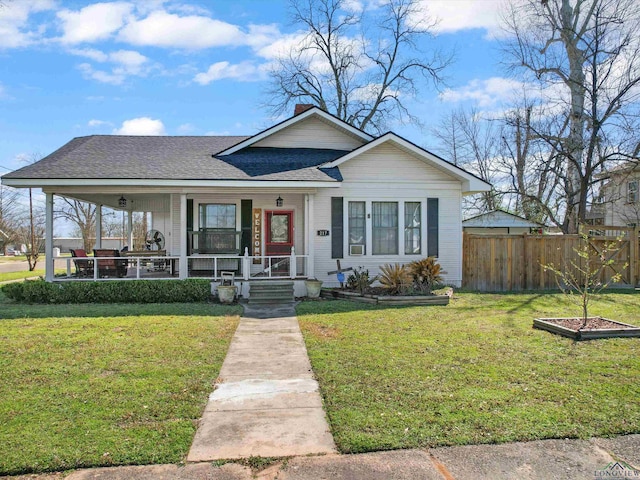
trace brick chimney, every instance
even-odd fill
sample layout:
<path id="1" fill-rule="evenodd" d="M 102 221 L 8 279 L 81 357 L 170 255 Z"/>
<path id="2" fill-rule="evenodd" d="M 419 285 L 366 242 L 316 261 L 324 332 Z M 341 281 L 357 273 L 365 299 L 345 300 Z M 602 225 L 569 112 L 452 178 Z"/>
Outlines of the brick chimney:
<path id="1" fill-rule="evenodd" d="M 294 112 L 294 116 L 296 116 L 314 107 L 316 105 L 310 104 L 296 104 L 295 107 Z"/>

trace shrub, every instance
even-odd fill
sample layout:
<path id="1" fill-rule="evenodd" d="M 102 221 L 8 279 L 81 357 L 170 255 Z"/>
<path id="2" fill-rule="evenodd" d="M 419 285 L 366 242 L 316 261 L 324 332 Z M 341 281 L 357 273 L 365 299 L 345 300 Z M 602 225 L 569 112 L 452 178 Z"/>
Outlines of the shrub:
<path id="1" fill-rule="evenodd" d="M 381 284 L 389 290 L 390 294 L 400 294 L 405 293 L 412 283 L 412 277 L 407 267 L 399 264 L 386 264 L 380 267 L 381 274 L 379 280 Z"/>
<path id="2" fill-rule="evenodd" d="M 435 286 L 443 281 L 441 274 L 442 272 L 441 266 L 437 262 L 435 257 L 428 257 L 423 259 L 412 262 L 408 265 L 408 268 L 413 280 L 416 289 L 426 294 L 430 294 Z"/>
<path id="3" fill-rule="evenodd" d="M 360 294 L 364 294 L 367 288 L 373 283 L 377 280 L 377 276 L 369 279 L 369 271 L 364 269 L 364 267 L 356 267 L 351 275 L 347 279 L 347 287 L 349 288 L 358 290 Z"/>
<path id="4" fill-rule="evenodd" d="M 7 284 L 2 287 L 2 291 L 8 298 L 21 303 L 52 303 L 56 304 L 73 303 L 161 303 L 202 302 L 210 300 L 210 281 L 203 279 L 189 279 L 177 281 L 172 280 L 93 282 L 71 282 L 49 283 L 42 280 L 19 282 Z"/>

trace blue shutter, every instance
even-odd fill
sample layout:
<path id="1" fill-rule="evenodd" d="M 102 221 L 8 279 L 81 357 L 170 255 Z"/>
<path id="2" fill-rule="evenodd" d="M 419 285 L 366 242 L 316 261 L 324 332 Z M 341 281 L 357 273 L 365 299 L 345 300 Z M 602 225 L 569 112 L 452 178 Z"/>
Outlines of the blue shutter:
<path id="1" fill-rule="evenodd" d="M 332 258 L 343 258 L 344 254 L 343 249 L 344 228 L 343 223 L 344 223 L 343 210 L 343 197 L 331 197 L 331 228 Z"/>
<path id="2" fill-rule="evenodd" d="M 427 255 L 438 257 L 439 255 L 439 198 L 427 198 Z"/>

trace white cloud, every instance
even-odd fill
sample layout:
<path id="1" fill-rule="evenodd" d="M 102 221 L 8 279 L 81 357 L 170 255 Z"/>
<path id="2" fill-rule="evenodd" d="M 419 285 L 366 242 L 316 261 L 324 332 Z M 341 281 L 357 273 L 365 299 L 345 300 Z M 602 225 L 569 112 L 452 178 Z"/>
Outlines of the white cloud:
<path id="1" fill-rule="evenodd" d="M 16 0 L 2 8 L 0 16 L 0 49 L 7 49 L 27 46 L 39 40 L 43 32 L 39 30 L 30 31 L 28 23 L 29 17 L 32 13 L 54 9 L 56 3 L 52 0 Z"/>
<path id="2" fill-rule="evenodd" d="M 119 32 L 119 39 L 135 45 L 156 46 L 161 47 L 190 49 L 194 50 L 219 46 L 245 44 L 245 36 L 237 26 L 207 17 L 194 15 L 181 16 L 163 11 L 155 11 L 143 19 L 130 22 Z"/>
<path id="3" fill-rule="evenodd" d="M 109 62 L 113 64 L 111 71 L 99 70 L 95 69 L 90 63 L 81 63 L 78 68 L 83 74 L 85 78 L 93 79 L 102 83 L 121 85 L 126 80 L 128 76 L 145 76 L 149 71 L 151 66 L 148 58 L 135 51 L 129 50 L 120 50 L 108 53 L 93 49 L 71 49 L 70 53 L 90 58 L 98 62 L 103 63 Z"/>
<path id="4" fill-rule="evenodd" d="M 270 42 L 266 42 L 261 46 L 256 46 L 255 51 L 257 55 L 266 59 L 276 59 L 289 53 L 293 48 L 298 47 L 306 41 L 307 37 L 306 33 L 294 33 L 296 34 L 281 35 L 276 39 Z"/>
<path id="5" fill-rule="evenodd" d="M 153 119 L 149 117 L 140 117 L 123 121 L 122 126 L 112 132 L 115 134 L 122 135 L 144 135 L 153 136 L 164 135 L 166 134 L 164 125 L 162 121 L 157 119 Z"/>
<path id="6" fill-rule="evenodd" d="M 247 61 L 237 64 L 231 64 L 226 61 L 213 63 L 206 72 L 198 73 L 193 80 L 201 85 L 207 85 L 214 81 L 224 79 L 234 79 L 240 81 L 255 81 L 262 80 L 266 73 L 264 66 L 256 66 L 254 63 Z"/>
<path id="7" fill-rule="evenodd" d="M 91 119 L 87 124 L 88 127 L 95 128 L 105 126 L 109 126 L 113 124 L 110 122 L 105 121 L 96 119 Z"/>
<path id="8" fill-rule="evenodd" d="M 118 50 L 120 51 L 113 52 L 109 54 L 109 58 L 113 63 L 117 64 L 124 73 L 132 75 L 139 75 L 143 74 L 144 67 L 148 62 L 148 58 L 135 51 L 127 50 Z"/>
<path id="9" fill-rule="evenodd" d="M 70 49 L 69 52 L 71 54 L 88 58 L 97 62 L 105 62 L 109 59 L 108 55 L 101 51 L 96 49 L 87 48 L 85 49 Z"/>
<path id="10" fill-rule="evenodd" d="M 81 72 L 85 78 L 95 80 L 101 83 L 105 83 L 115 85 L 119 85 L 123 84 L 126 78 L 125 74 L 119 73 L 113 73 L 102 70 L 97 70 L 93 68 L 90 64 L 86 63 L 82 63 L 77 67 Z"/>
<path id="11" fill-rule="evenodd" d="M 526 89 L 530 96 L 536 92 L 538 88 L 531 88 L 525 83 L 510 79 L 499 77 L 493 77 L 483 80 L 479 79 L 475 79 L 471 81 L 466 85 L 457 89 L 447 89 L 439 95 L 441 100 L 452 103 L 466 101 L 472 101 L 478 106 L 484 108 L 499 105 L 501 102 L 512 99 L 514 95 Z"/>
<path id="12" fill-rule="evenodd" d="M 489 34 L 500 35 L 499 14 L 502 0 L 420 0 L 420 12 L 413 22 L 417 23 L 422 20 L 429 24 L 435 19 L 439 20 L 437 31 L 444 33 L 456 32 L 461 30 L 478 28 L 487 30 Z"/>
<path id="13" fill-rule="evenodd" d="M 86 42 L 93 42 L 106 39 L 123 26 L 127 18 L 131 13 L 133 6 L 132 4 L 123 2 L 112 2 L 108 3 L 96 3 L 83 8 L 79 11 L 63 10 L 56 14 L 62 23 L 63 35 L 60 40 L 64 43 L 69 44 L 76 44 Z"/>

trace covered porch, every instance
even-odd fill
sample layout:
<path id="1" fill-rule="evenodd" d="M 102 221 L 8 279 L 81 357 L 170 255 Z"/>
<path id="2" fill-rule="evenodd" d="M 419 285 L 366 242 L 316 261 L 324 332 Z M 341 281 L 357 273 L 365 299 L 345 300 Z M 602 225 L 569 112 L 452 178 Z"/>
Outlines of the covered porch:
<path id="1" fill-rule="evenodd" d="M 219 282 L 223 273 L 232 275 L 239 282 L 291 279 L 300 280 L 314 277 L 314 257 L 311 249 L 315 188 L 252 187 L 244 189 L 235 187 L 219 188 L 164 189 L 160 187 L 125 189 L 121 187 L 103 187 L 98 191 L 90 187 L 45 188 L 46 199 L 45 268 L 47 281 L 95 281 L 206 278 Z M 53 257 L 55 200 L 58 195 L 95 204 L 96 213 L 95 258 L 89 251 L 87 258 Z M 101 243 L 104 208 L 124 212 L 127 244 L 124 251 L 103 249 Z M 149 229 L 151 241 L 136 245 L 133 233 L 133 215 L 136 211 L 150 213 Z"/>

